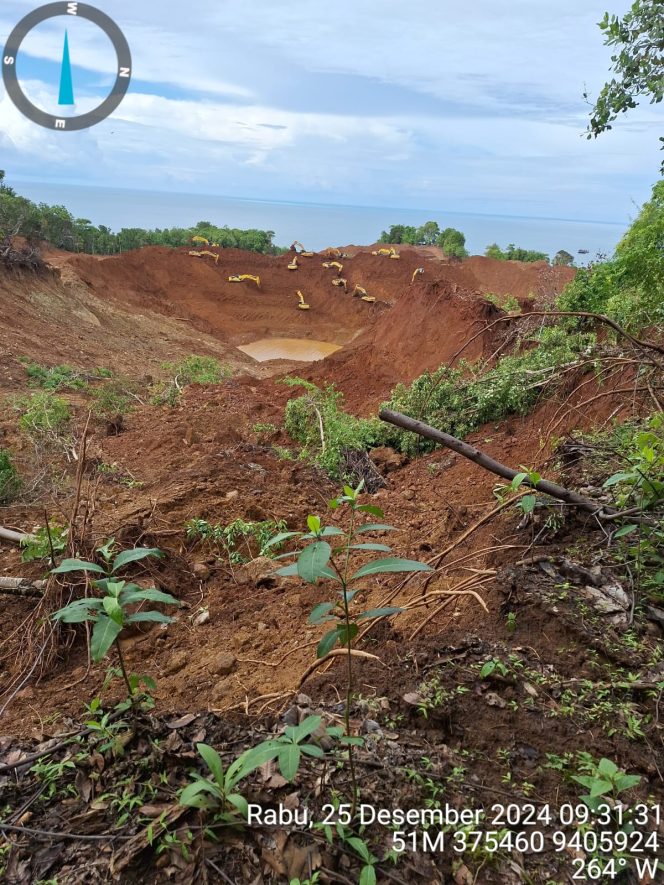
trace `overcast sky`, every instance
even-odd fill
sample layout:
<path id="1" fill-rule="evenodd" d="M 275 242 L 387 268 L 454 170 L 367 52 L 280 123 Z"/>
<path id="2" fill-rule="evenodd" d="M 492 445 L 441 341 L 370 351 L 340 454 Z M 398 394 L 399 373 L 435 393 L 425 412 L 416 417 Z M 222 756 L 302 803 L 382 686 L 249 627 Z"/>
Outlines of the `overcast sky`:
<path id="1" fill-rule="evenodd" d="M 134 57 L 131 91 L 113 117 L 82 133 L 48 132 L 20 116 L 0 86 L 0 164 L 12 182 L 42 181 L 217 194 L 260 199 L 385 206 L 623 222 L 632 216 L 659 176 L 662 107 L 642 105 L 595 142 L 583 138 L 589 109 L 583 98 L 584 87 L 595 96 L 609 75 L 610 57 L 597 24 L 607 7 L 621 15 L 630 6 L 626 0 L 480 0 L 469 2 L 335 0 L 334 5 L 317 0 L 195 0 L 97 0 L 96 5 L 115 19 L 127 37 Z M 115 58 L 107 39 L 90 24 L 66 17 L 41 26 L 26 39 L 17 73 L 31 98 L 47 110 L 56 108 L 64 29 L 68 25 L 78 113 L 108 94 Z M 0 44 L 20 18 L 40 4 L 23 0 L 1 0 Z"/>

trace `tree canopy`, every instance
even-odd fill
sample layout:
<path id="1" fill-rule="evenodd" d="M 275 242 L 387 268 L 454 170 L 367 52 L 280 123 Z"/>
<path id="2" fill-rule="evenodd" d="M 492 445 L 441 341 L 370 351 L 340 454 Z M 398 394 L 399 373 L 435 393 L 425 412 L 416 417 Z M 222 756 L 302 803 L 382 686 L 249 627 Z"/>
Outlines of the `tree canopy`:
<path id="1" fill-rule="evenodd" d="M 588 139 L 592 138 L 612 128 L 611 124 L 621 114 L 638 106 L 639 99 L 650 97 L 650 103 L 660 103 L 664 97 L 664 12 L 662 0 L 637 0 L 622 18 L 606 13 L 599 26 L 604 33 L 604 44 L 615 48 L 615 53 L 611 57 L 614 78 L 604 85 L 593 108 L 588 129 Z M 664 137 L 660 139 L 664 150 Z M 588 99 L 588 92 L 583 96 Z"/>
<path id="2" fill-rule="evenodd" d="M 268 254 L 274 254 L 281 251 L 273 244 L 274 232 L 255 229 L 244 230 L 217 226 L 208 221 L 201 221 L 191 228 L 173 228 L 149 230 L 138 228 L 122 228 L 117 234 L 105 225 L 94 226 L 89 219 L 77 219 L 63 206 L 53 206 L 43 203 L 37 204 L 17 194 L 5 184 L 5 172 L 0 169 L 0 238 L 8 236 L 22 236 L 31 241 L 46 241 L 56 247 L 68 251 L 107 255 L 151 245 L 178 247 L 189 245 L 193 235 L 202 236 L 223 248 L 236 248 Z"/>

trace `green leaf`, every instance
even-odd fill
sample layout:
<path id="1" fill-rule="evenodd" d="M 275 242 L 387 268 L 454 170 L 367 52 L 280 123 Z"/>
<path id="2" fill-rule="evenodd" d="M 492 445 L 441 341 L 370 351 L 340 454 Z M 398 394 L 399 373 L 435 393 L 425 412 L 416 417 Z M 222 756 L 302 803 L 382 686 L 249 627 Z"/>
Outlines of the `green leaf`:
<path id="1" fill-rule="evenodd" d="M 325 571 L 331 555 L 331 547 L 326 541 L 319 541 L 305 548 L 300 555 L 297 561 L 297 573 L 304 580 L 309 583 L 315 583 L 321 576 L 328 576 Z"/>
<path id="2" fill-rule="evenodd" d="M 641 781 L 641 777 L 634 775 L 623 775 L 615 778 L 615 783 L 618 791 L 621 792 L 632 788 L 638 786 Z"/>
<path id="3" fill-rule="evenodd" d="M 179 797 L 179 803 L 188 807 L 202 808 L 206 808 L 210 806 L 210 801 L 205 794 L 211 795 L 219 801 L 223 800 L 223 795 L 216 786 L 209 781 L 204 779 L 199 778 L 191 783 L 180 792 Z"/>
<path id="4" fill-rule="evenodd" d="M 497 664 L 495 660 L 488 660 L 482 667 L 480 671 L 480 677 L 485 678 L 495 671 Z"/>
<path id="5" fill-rule="evenodd" d="M 289 539 L 301 535 L 301 532 L 283 532 L 276 535 L 263 545 L 264 550 L 269 548 L 275 545 L 280 544 Z"/>
<path id="6" fill-rule="evenodd" d="M 351 623 L 348 625 L 342 623 L 337 626 L 337 631 L 340 643 L 347 646 L 359 633 L 359 628 L 355 623 Z"/>
<path id="7" fill-rule="evenodd" d="M 612 785 L 610 782 L 598 779 L 593 783 L 593 784 L 590 790 L 590 797 L 593 798 L 600 796 L 612 791 Z"/>
<path id="8" fill-rule="evenodd" d="M 359 544 L 351 545 L 349 549 L 358 550 L 364 550 L 382 552 L 391 552 L 391 548 L 389 546 L 377 543 L 363 543 Z"/>
<path id="9" fill-rule="evenodd" d="M 282 775 L 289 782 L 295 778 L 299 767 L 301 756 L 301 749 L 295 744 L 284 745 L 282 750 L 279 752 L 278 759 L 279 768 Z"/>
<path id="10" fill-rule="evenodd" d="M 340 743 L 343 745 L 352 746 L 364 746 L 364 740 L 362 737 L 346 736 L 342 736 L 340 739 Z"/>
<path id="11" fill-rule="evenodd" d="M 106 596 L 102 601 L 104 610 L 109 617 L 121 626 L 123 623 L 123 611 L 121 606 L 115 597 L 111 596 Z"/>
<path id="12" fill-rule="evenodd" d="M 319 624 L 323 623 L 329 619 L 329 613 L 336 608 L 336 603 L 326 602 L 315 606 L 308 618 L 308 622 L 312 624 Z"/>
<path id="13" fill-rule="evenodd" d="M 92 613 L 99 611 L 103 607 L 103 603 L 101 599 L 94 598 L 78 599 L 67 606 L 53 613 L 51 617 L 64 623 L 83 623 L 95 617 Z"/>
<path id="14" fill-rule="evenodd" d="M 373 505 L 368 504 L 364 504 L 357 507 L 356 509 L 361 512 L 365 512 L 380 519 L 384 518 L 384 511 L 380 507 Z"/>
<path id="15" fill-rule="evenodd" d="M 528 477 L 528 472 L 519 472 L 513 479 L 511 485 L 511 489 L 514 491 L 518 490 L 522 484 Z"/>
<path id="16" fill-rule="evenodd" d="M 109 617 L 100 614 L 96 622 L 92 633 L 91 642 L 91 654 L 94 662 L 98 662 L 104 658 L 111 646 L 122 630 L 122 625 L 113 620 Z"/>
<path id="17" fill-rule="evenodd" d="M 297 562 L 291 564 L 287 566 L 282 567 L 275 571 L 274 574 L 280 576 L 285 577 L 294 576 L 298 575 L 298 571 Z"/>
<path id="18" fill-rule="evenodd" d="M 213 775 L 221 790 L 224 790 L 224 771 L 222 762 L 220 757 L 216 750 L 210 746 L 204 743 L 197 743 L 196 748 L 198 752 Z"/>
<path id="19" fill-rule="evenodd" d="M 631 534 L 638 529 L 638 525 L 632 524 L 630 525 L 624 526 L 615 533 L 614 538 L 620 538 L 625 536 Z"/>
<path id="20" fill-rule="evenodd" d="M 315 535 L 320 531 L 321 525 L 321 521 L 320 517 L 313 515 L 309 515 L 307 518 L 307 524 L 311 533 Z"/>
<path id="21" fill-rule="evenodd" d="M 366 864 L 361 871 L 359 881 L 359 885 L 376 885 L 377 880 L 375 868 L 372 864 Z"/>
<path id="22" fill-rule="evenodd" d="M 133 623 L 150 622 L 169 624 L 173 622 L 173 618 L 159 612 L 153 611 L 147 611 L 145 612 L 140 612 L 130 615 L 125 619 L 127 624 Z"/>
<path id="23" fill-rule="evenodd" d="M 371 859 L 371 855 L 367 845 L 362 839 L 355 837 L 349 837 L 347 840 L 348 843 L 354 850 L 366 863 L 370 863 Z"/>
<path id="24" fill-rule="evenodd" d="M 249 805 L 245 797 L 240 794 L 231 794 L 226 797 L 227 802 L 238 810 L 245 820 L 248 818 L 249 809 Z"/>
<path id="25" fill-rule="evenodd" d="M 360 568 L 352 577 L 348 583 L 352 583 L 361 578 L 379 574 L 406 572 L 427 571 L 434 571 L 428 564 L 417 561 L 390 557 L 373 561 Z"/>
<path id="26" fill-rule="evenodd" d="M 378 523 L 367 523 L 360 526 L 355 530 L 355 534 L 372 531 L 399 531 L 398 529 L 390 525 Z"/>
<path id="27" fill-rule="evenodd" d="M 634 473 L 618 472 L 607 479 L 603 485 L 604 488 L 608 488 L 621 482 L 629 481 L 635 479 Z"/>
<path id="28" fill-rule="evenodd" d="M 162 551 L 156 548 L 134 548 L 134 549 L 123 551 L 115 557 L 112 568 L 113 573 L 117 572 L 119 569 L 130 563 L 138 561 L 150 557 L 164 557 Z"/>
<path id="29" fill-rule="evenodd" d="M 102 574 L 106 574 L 105 570 L 100 566 L 90 562 L 77 559 L 65 559 L 57 568 L 52 570 L 51 574 L 63 574 L 78 571 L 89 571 Z"/>
<path id="30" fill-rule="evenodd" d="M 311 756 L 315 758 L 324 758 L 325 754 L 321 747 L 316 746 L 311 744 L 304 744 L 300 745 L 301 752 L 305 754 Z"/>
<path id="31" fill-rule="evenodd" d="M 241 754 L 227 769 L 225 781 L 225 788 L 229 791 L 238 783 L 252 772 L 277 756 L 282 746 L 276 741 L 272 740 L 263 742 Z"/>
<path id="32" fill-rule="evenodd" d="M 316 538 L 322 538 L 334 536 L 344 535 L 345 533 L 340 529 L 336 527 L 332 526 L 327 526 L 320 530 L 320 532 L 316 534 L 306 534 L 302 536 L 302 540 L 306 540 Z"/>
<path id="33" fill-rule="evenodd" d="M 322 716 L 308 716 L 297 726 L 288 728 L 286 733 L 290 732 L 289 736 L 296 743 L 311 735 L 320 727 L 322 720 Z"/>
<path id="34" fill-rule="evenodd" d="M 356 616 L 356 621 L 366 620 L 367 619 L 387 617 L 401 612 L 404 610 L 398 607 L 385 607 L 383 608 L 377 608 L 362 613 Z"/>
<path id="35" fill-rule="evenodd" d="M 339 639 L 339 635 L 337 629 L 335 628 L 324 635 L 317 645 L 317 657 L 320 658 L 325 657 L 336 645 Z"/>
<path id="36" fill-rule="evenodd" d="M 154 588 L 144 589 L 140 589 L 136 591 L 131 591 L 128 586 L 122 596 L 122 604 L 126 605 L 138 602 L 149 601 L 180 606 L 180 601 L 171 595 L 158 590 Z"/>
<path id="37" fill-rule="evenodd" d="M 613 761 L 609 759 L 604 757 L 600 761 L 598 765 L 598 770 L 601 774 L 609 777 L 613 777 L 619 770 L 617 765 Z"/>
<path id="38" fill-rule="evenodd" d="M 535 508 L 537 501 L 536 497 L 533 495 L 526 495 L 520 500 L 519 505 L 521 509 L 524 514 L 529 514 L 533 512 Z"/>

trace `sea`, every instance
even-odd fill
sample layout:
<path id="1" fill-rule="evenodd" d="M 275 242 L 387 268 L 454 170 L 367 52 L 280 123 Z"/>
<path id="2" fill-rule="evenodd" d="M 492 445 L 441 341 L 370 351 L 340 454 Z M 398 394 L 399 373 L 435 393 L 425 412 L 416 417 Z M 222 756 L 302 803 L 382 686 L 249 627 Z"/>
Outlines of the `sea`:
<path id="1" fill-rule="evenodd" d="M 466 246 L 471 254 L 484 254 L 487 245 L 496 242 L 502 247 L 512 243 L 524 248 L 542 251 L 552 256 L 562 248 L 575 256 L 578 264 L 584 264 L 598 255 L 610 255 L 628 227 L 628 223 L 456 212 L 443 210 L 339 205 L 297 202 L 278 202 L 189 193 L 128 190 L 55 183 L 16 182 L 15 190 L 33 201 L 66 206 L 77 218 L 87 218 L 95 225 L 104 224 L 116 232 L 123 227 L 156 228 L 189 227 L 202 220 L 233 228 L 254 228 L 274 231 L 275 245 L 288 246 L 295 240 L 301 241 L 307 249 L 318 251 L 328 246 L 363 245 L 373 243 L 393 224 L 420 225 L 429 220 L 435 220 L 441 228 L 454 227 L 466 234 Z"/>

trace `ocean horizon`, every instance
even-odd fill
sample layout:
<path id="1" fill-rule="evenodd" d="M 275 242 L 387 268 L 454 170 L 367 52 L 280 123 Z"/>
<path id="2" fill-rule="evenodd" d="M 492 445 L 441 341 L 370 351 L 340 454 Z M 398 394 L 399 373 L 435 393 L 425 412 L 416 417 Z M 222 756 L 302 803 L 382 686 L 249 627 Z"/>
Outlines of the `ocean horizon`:
<path id="1" fill-rule="evenodd" d="M 420 225 L 429 220 L 435 220 L 441 228 L 454 227 L 466 234 L 466 246 L 471 254 L 483 254 L 488 244 L 495 242 L 504 247 L 511 243 L 524 248 L 542 251 L 552 256 L 562 248 L 574 255 L 578 263 L 584 263 L 598 254 L 611 255 L 630 223 L 486 214 L 444 210 L 342 205 L 240 198 L 203 194 L 121 189 L 69 184 L 16 181 L 17 192 L 36 202 L 64 205 L 78 218 L 86 218 L 96 225 L 106 225 L 115 231 L 132 227 L 147 228 L 190 227 L 202 220 L 233 228 L 255 228 L 274 231 L 276 246 L 288 246 L 295 240 L 301 240 L 307 248 L 318 251 L 328 246 L 361 245 L 373 243 L 393 224 Z M 587 254 L 579 255 L 579 250 L 587 250 Z"/>

